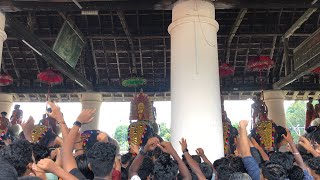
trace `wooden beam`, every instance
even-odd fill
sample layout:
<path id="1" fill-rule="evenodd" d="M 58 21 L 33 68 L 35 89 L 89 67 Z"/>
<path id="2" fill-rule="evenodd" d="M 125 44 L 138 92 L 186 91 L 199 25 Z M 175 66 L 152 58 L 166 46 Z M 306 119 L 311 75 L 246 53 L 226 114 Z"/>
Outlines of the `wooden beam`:
<path id="1" fill-rule="evenodd" d="M 289 52 L 288 48 L 289 44 L 288 46 L 288 38 L 285 38 L 283 44 L 284 42 L 284 55 L 285 71 L 285 76 L 287 76 L 290 72 L 291 68 L 289 67 L 292 65 L 290 65 L 288 53 L 289 53 L 288 50 Z"/>
<path id="2" fill-rule="evenodd" d="M 274 60 L 273 57 L 276 46 L 277 36 L 274 36 L 273 38 L 272 49 L 271 49 L 269 57 Z M 268 78 L 270 73 L 270 69 L 268 69 L 267 74 L 267 78 Z"/>
<path id="3" fill-rule="evenodd" d="M 298 29 L 299 29 L 304 22 L 307 21 L 312 14 L 317 11 L 317 8 L 309 8 L 294 24 L 290 27 L 284 35 L 284 38 L 288 38 Z"/>
<path id="4" fill-rule="evenodd" d="M 246 67 L 248 63 L 248 60 L 250 51 L 251 41 L 251 37 L 249 37 L 249 44 L 248 42 L 249 46 L 247 49 L 246 56 L 245 66 L 244 73 L 244 77 L 246 74 L 247 68 Z"/>
<path id="5" fill-rule="evenodd" d="M 140 60 L 141 72 L 142 77 L 144 75 L 143 68 L 143 59 L 142 50 L 141 43 L 141 39 L 138 39 L 139 47 Z"/>
<path id="6" fill-rule="evenodd" d="M 163 41 L 164 47 L 164 52 L 163 50 L 164 56 L 164 61 L 163 59 L 164 63 L 164 77 L 166 80 L 167 68 L 167 59 L 166 46 L 166 42 L 164 37 Z"/>
<path id="7" fill-rule="evenodd" d="M 104 58 L 106 66 L 107 75 L 108 81 L 108 86 L 110 83 L 110 76 L 109 63 L 106 50 L 104 40 L 101 40 L 103 49 L 104 51 Z"/>
<path id="8" fill-rule="evenodd" d="M 20 73 L 18 69 L 17 70 L 16 65 L 12 54 L 6 41 L 5 43 L 4 41 L 4 45 L 6 48 L 12 64 L 13 66 L 13 68 L 18 79 L 21 79 Z"/>
<path id="9" fill-rule="evenodd" d="M 119 79 L 121 79 L 121 75 L 120 66 L 119 57 L 117 47 L 117 43 L 115 38 L 114 41 L 114 45 L 116 58 L 117 64 L 118 73 Z"/>
<path id="10" fill-rule="evenodd" d="M 237 31 L 240 26 L 241 23 L 244 18 L 245 14 L 247 13 L 247 9 L 246 8 L 242 8 L 244 9 L 241 9 L 237 17 L 235 22 L 234 23 L 230 32 L 229 35 L 227 43 L 227 48 L 226 63 L 229 63 L 230 55 L 230 50 L 232 41 Z"/>
<path id="11" fill-rule="evenodd" d="M 236 43 L 236 47 L 234 59 L 234 64 L 233 65 L 235 69 L 236 65 L 238 50 L 239 38 L 238 36 Z"/>
<path id="12" fill-rule="evenodd" d="M 96 76 L 96 83 L 99 83 L 100 81 L 99 71 L 98 69 L 96 57 L 94 49 L 93 41 L 94 40 L 90 39 L 90 43 L 91 53 L 93 60 L 94 64 L 94 68 Z"/>

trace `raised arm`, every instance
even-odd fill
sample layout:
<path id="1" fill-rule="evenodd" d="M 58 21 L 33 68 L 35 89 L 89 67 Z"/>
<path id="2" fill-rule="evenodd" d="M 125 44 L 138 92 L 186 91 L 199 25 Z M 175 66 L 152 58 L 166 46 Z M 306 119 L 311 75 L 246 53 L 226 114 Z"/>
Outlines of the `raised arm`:
<path id="1" fill-rule="evenodd" d="M 75 140 L 76 142 L 77 135 L 79 132 L 80 126 L 74 124 L 69 133 L 63 141 L 62 152 L 63 159 L 62 160 L 63 167 L 65 171 L 69 172 L 73 169 L 77 168 L 77 164 L 73 156 L 73 151 Z M 85 124 L 90 122 L 93 120 L 93 116 L 96 110 L 94 109 L 84 109 L 80 114 L 77 119 L 77 123 L 78 122 L 81 124 Z"/>
<path id="2" fill-rule="evenodd" d="M 71 174 L 67 172 L 64 170 L 50 159 L 41 159 L 37 164 L 38 167 L 46 171 L 54 174 L 59 177 L 63 179 L 73 180 L 77 180 L 77 178 Z"/>
<path id="3" fill-rule="evenodd" d="M 252 156 L 251 154 L 249 142 L 247 135 L 247 131 L 246 128 L 248 124 L 248 121 L 246 120 L 242 120 L 241 122 L 240 120 L 239 127 L 239 132 L 240 136 L 239 141 L 239 147 L 240 153 L 242 157 Z"/>
<path id="4" fill-rule="evenodd" d="M 282 136 L 289 144 L 292 150 L 292 155 L 293 153 L 296 162 L 298 166 L 304 170 L 308 169 L 307 168 L 303 161 L 303 160 L 298 150 L 297 149 L 295 144 L 294 143 L 293 138 L 290 132 L 290 130 L 289 132 L 287 128 L 286 132 L 287 130 L 287 135 L 285 135 L 283 134 Z"/>
<path id="5" fill-rule="evenodd" d="M 302 136 L 299 138 L 299 144 L 302 146 L 315 157 L 318 157 L 319 155 L 319 154 L 312 146 L 309 140 L 306 138 Z"/>
<path id="6" fill-rule="evenodd" d="M 206 156 L 203 149 L 202 148 L 198 148 L 196 151 L 197 154 L 201 157 L 204 162 L 205 163 L 209 165 L 210 165 L 211 168 L 214 169 L 213 165 Z"/>
<path id="7" fill-rule="evenodd" d="M 263 149 L 256 141 L 252 136 L 251 139 L 250 138 L 252 145 L 253 143 L 253 145 L 259 152 L 262 157 L 263 160 L 265 161 L 269 161 L 269 158 L 265 151 Z"/>
<path id="8" fill-rule="evenodd" d="M 181 148 L 184 155 L 189 165 L 192 170 L 197 176 L 199 180 L 205 180 L 206 178 L 202 172 L 199 165 L 192 157 L 189 153 L 187 147 L 187 143 L 186 139 L 182 138 L 180 142 Z"/>
<path id="9" fill-rule="evenodd" d="M 159 147 L 162 151 L 171 155 L 175 161 L 177 161 L 180 174 L 181 174 L 184 180 L 191 180 L 192 178 L 190 173 L 187 167 L 180 157 L 179 156 L 176 151 L 173 147 L 171 143 L 163 141 L 160 145 L 158 145 Z"/>
<path id="10" fill-rule="evenodd" d="M 30 141 L 31 143 L 32 139 L 31 137 L 32 133 L 32 129 L 33 131 L 35 121 L 34 120 L 32 116 L 30 116 L 27 121 L 22 122 L 21 126 L 26 140 Z"/>
<path id="11" fill-rule="evenodd" d="M 132 163 L 129 169 L 129 178 L 131 179 L 133 176 L 138 175 L 138 172 L 142 163 L 143 163 L 144 158 L 147 154 L 147 152 L 152 151 L 156 148 L 159 143 L 159 139 L 155 137 L 151 138 L 150 138 L 147 143 L 144 147 L 144 148 L 136 157 Z"/>
<path id="12" fill-rule="evenodd" d="M 67 134 L 68 136 L 69 130 L 67 126 L 63 117 L 63 115 L 61 111 L 60 112 L 60 107 L 55 104 L 56 103 L 51 102 L 47 102 L 47 104 L 51 107 L 52 111 L 53 112 L 47 114 L 52 118 L 56 120 L 59 125 L 62 135 L 63 138 L 66 138 Z"/>

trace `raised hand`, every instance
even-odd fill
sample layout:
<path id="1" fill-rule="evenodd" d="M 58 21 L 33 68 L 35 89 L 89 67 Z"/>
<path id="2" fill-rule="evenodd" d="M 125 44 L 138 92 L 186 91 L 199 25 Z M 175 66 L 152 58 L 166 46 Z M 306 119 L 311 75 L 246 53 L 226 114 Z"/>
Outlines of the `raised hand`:
<path id="1" fill-rule="evenodd" d="M 197 155 L 202 156 L 204 156 L 204 150 L 202 148 L 198 148 L 196 151 Z"/>
<path id="2" fill-rule="evenodd" d="M 149 140 L 148 140 L 146 145 L 145 145 L 144 149 L 146 152 L 151 151 L 153 151 L 157 146 L 160 142 L 158 138 L 156 137 L 151 137 L 153 138 L 149 138 Z"/>
<path id="3" fill-rule="evenodd" d="M 172 155 L 175 151 L 171 143 L 169 142 L 164 141 L 162 142 L 160 143 L 162 144 L 158 144 L 158 147 L 163 151 L 161 152 L 167 153 Z"/>
<path id="4" fill-rule="evenodd" d="M 311 142 L 306 138 L 302 136 L 300 136 L 299 140 L 299 144 L 305 148 L 306 150 L 310 152 L 312 149 L 313 151 L 313 148 Z"/>
<path id="5" fill-rule="evenodd" d="M 294 143 L 293 138 L 289 130 L 287 129 L 286 128 L 287 135 L 284 135 L 283 133 L 282 137 L 290 144 L 293 144 Z"/>
<path id="6" fill-rule="evenodd" d="M 138 146 L 134 144 L 130 144 L 130 153 L 134 154 L 138 154 L 139 152 L 139 146 Z"/>
<path id="7" fill-rule="evenodd" d="M 27 121 L 23 121 L 21 125 L 22 129 L 24 133 L 31 133 L 34 127 L 35 120 L 34 120 L 32 116 L 30 116 Z"/>
<path id="8" fill-rule="evenodd" d="M 248 125 L 248 120 L 241 120 L 239 123 L 239 127 L 242 128 L 246 128 Z"/>
<path id="9" fill-rule="evenodd" d="M 182 138 L 181 141 L 178 142 L 180 143 L 182 152 L 184 152 L 187 148 L 187 143 L 186 139 Z"/>
<path id="10" fill-rule="evenodd" d="M 90 122 L 95 118 L 93 117 L 96 111 L 96 109 L 83 109 L 82 111 L 77 118 L 77 122 L 78 121 L 83 124 L 86 124 Z"/>
<path id="11" fill-rule="evenodd" d="M 45 159 L 41 159 L 37 164 L 38 167 L 47 172 L 53 172 L 55 169 L 57 165 L 55 164 L 53 160 L 46 158 Z"/>
<path id="12" fill-rule="evenodd" d="M 56 103 L 48 101 L 47 104 L 48 105 L 50 106 L 52 111 L 51 113 L 47 113 L 49 116 L 50 117 L 54 119 L 59 122 L 65 121 L 63 119 L 63 115 L 61 111 L 60 112 L 60 108 Z"/>

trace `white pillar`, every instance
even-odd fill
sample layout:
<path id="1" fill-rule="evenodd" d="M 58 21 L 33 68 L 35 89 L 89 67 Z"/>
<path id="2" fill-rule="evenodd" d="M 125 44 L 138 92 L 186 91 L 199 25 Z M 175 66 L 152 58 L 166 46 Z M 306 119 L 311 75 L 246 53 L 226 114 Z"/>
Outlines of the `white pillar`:
<path id="1" fill-rule="evenodd" d="M 179 142 L 182 137 L 186 138 L 188 143 L 188 148 L 191 153 L 194 153 L 196 148 L 201 147 L 203 148 L 211 161 L 224 156 L 223 143 L 223 133 L 221 117 L 220 89 L 219 80 L 218 61 L 217 38 L 217 33 L 219 26 L 215 19 L 215 9 L 213 4 L 209 1 L 195 0 L 185 0 L 183 1 L 178 1 L 174 6 L 172 13 L 172 22 L 168 29 L 171 36 L 171 110 L 172 114 L 171 131 L 171 140 L 173 145 L 177 150 L 181 150 Z"/>
<path id="2" fill-rule="evenodd" d="M 10 116 L 12 108 L 13 100 L 13 96 L 10 94 L 0 93 L 0 112 L 7 112 L 7 118 L 10 118 Z"/>
<path id="3" fill-rule="evenodd" d="M 94 120 L 90 123 L 82 126 L 81 129 L 82 132 L 86 130 L 97 130 L 98 128 L 99 122 L 100 108 L 102 101 L 102 94 L 98 93 L 82 93 L 81 95 L 81 99 L 82 109 L 96 109 Z"/>
<path id="4" fill-rule="evenodd" d="M 286 120 L 284 106 L 284 95 L 282 91 L 280 90 L 272 90 L 268 91 L 264 91 L 264 99 L 266 104 L 268 108 L 268 118 L 272 120 L 278 125 L 283 126 L 281 127 L 286 127 Z"/>
<path id="5" fill-rule="evenodd" d="M 7 35 L 4 30 L 5 28 L 5 14 L 0 11 L 0 67 L 1 69 L 2 59 L 3 43 L 7 38 Z"/>

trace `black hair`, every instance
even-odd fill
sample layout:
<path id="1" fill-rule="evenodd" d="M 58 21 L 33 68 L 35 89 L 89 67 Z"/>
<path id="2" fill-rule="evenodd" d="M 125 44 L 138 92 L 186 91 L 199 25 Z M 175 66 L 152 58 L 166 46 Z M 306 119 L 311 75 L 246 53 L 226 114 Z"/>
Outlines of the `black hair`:
<path id="1" fill-rule="evenodd" d="M 33 163 L 32 156 L 32 150 L 31 143 L 25 140 L 16 140 L 11 144 L 1 149 L 0 154 L 1 157 L 9 162 L 16 170 L 18 174 L 18 176 L 22 176 L 27 170 L 27 166 L 29 163 Z"/>
<path id="2" fill-rule="evenodd" d="M 50 152 L 49 148 L 46 147 L 37 143 L 36 144 L 32 144 L 33 156 L 34 154 L 35 161 L 36 163 L 42 159 L 46 158 L 50 156 Z"/>
<path id="3" fill-rule="evenodd" d="M 90 179 L 90 180 L 94 179 L 94 175 L 92 171 L 90 170 L 89 166 L 89 162 L 88 162 L 86 154 L 80 154 L 82 155 L 78 155 L 75 159 L 77 164 L 77 166 L 79 170 L 86 178 L 86 179 Z"/>
<path id="4" fill-rule="evenodd" d="M 193 155 L 191 156 L 193 160 L 197 162 L 199 165 L 201 162 L 201 157 L 198 155 Z"/>
<path id="5" fill-rule="evenodd" d="M 108 176 L 112 172 L 113 166 L 115 160 L 116 152 L 116 146 L 110 143 L 98 142 L 93 145 L 93 146 L 87 153 L 87 158 L 93 172 L 95 176 L 102 177 Z"/>
<path id="6" fill-rule="evenodd" d="M 282 166 L 287 170 L 285 171 L 289 171 L 293 167 L 294 163 L 294 157 L 292 153 L 277 152 L 273 154 L 270 157 L 270 161 L 274 163 L 276 163 Z"/>
<path id="7" fill-rule="evenodd" d="M 276 163 L 270 162 L 264 162 L 266 163 L 262 164 L 262 173 L 264 177 L 265 178 L 269 180 L 285 180 L 287 176 L 287 172 L 286 169 L 282 166 Z"/>
<path id="8" fill-rule="evenodd" d="M 312 134 L 310 139 L 311 141 L 311 143 L 315 143 L 320 144 L 320 130 L 318 127 L 317 130 L 315 130 Z"/>
<path id="9" fill-rule="evenodd" d="M 285 136 L 287 135 L 287 131 L 286 128 L 285 128 L 281 126 L 275 126 L 275 130 L 276 132 L 274 137 L 274 141 L 275 145 L 277 145 L 284 139 L 282 135 L 286 135 Z"/>
<path id="10" fill-rule="evenodd" d="M 155 162 L 154 165 L 154 176 L 156 180 L 160 180 L 164 179 L 171 180 L 175 178 L 178 172 L 178 166 L 177 162 L 171 159 L 169 154 L 163 152 Z"/>
<path id="11" fill-rule="evenodd" d="M 126 180 L 130 177 L 128 177 L 128 172 L 126 168 L 121 167 L 121 178 L 122 180 Z"/>
<path id="12" fill-rule="evenodd" d="M 151 175 L 153 171 L 154 167 L 154 163 L 153 162 L 150 158 L 146 157 L 143 161 L 138 172 L 139 177 L 142 179 L 147 179 L 147 177 Z"/>
<path id="13" fill-rule="evenodd" d="M 289 172 L 288 178 L 291 180 L 303 180 L 304 178 L 304 173 L 303 171 L 299 166 L 295 165 L 293 167 Z"/>
<path id="14" fill-rule="evenodd" d="M 236 172 L 237 173 L 233 173 L 230 177 L 230 179 L 235 180 L 252 180 L 250 176 L 246 173 Z"/>
<path id="15" fill-rule="evenodd" d="M 41 145 L 48 147 L 50 144 L 50 143 L 54 142 L 57 136 L 50 127 L 49 129 L 48 127 L 48 130 L 44 135 L 39 141 L 38 143 Z"/>
<path id="16" fill-rule="evenodd" d="M 152 153 L 152 157 L 153 155 L 156 160 L 162 153 L 162 150 L 158 147 L 156 147 Z"/>
<path id="17" fill-rule="evenodd" d="M 25 176 L 18 178 L 18 180 L 42 180 L 42 179 L 36 176 Z"/>
<path id="18" fill-rule="evenodd" d="M 206 179 L 210 179 L 212 178 L 213 170 L 209 164 L 205 163 L 200 163 L 200 168 L 202 172 L 206 178 Z"/>
<path id="19" fill-rule="evenodd" d="M 320 175 L 320 157 L 316 157 L 312 158 L 307 161 L 307 165 L 308 165 L 310 169 L 314 170 L 316 174 Z"/>
<path id="20" fill-rule="evenodd" d="M 221 180 L 230 180 L 231 175 L 236 172 L 235 171 L 232 167 L 231 167 L 227 165 L 223 164 L 224 165 L 220 165 L 218 168 L 217 170 L 216 168 L 218 179 Z"/>
<path id="21" fill-rule="evenodd" d="M 121 156 L 121 162 L 122 164 L 126 164 L 129 163 L 132 158 L 133 158 L 132 153 L 129 152 Z"/>
<path id="22" fill-rule="evenodd" d="M 7 112 L 1 112 L 1 116 L 2 115 L 6 116 L 7 114 Z"/>
<path id="23" fill-rule="evenodd" d="M 18 177 L 17 171 L 15 169 L 9 162 L 3 159 L 0 159 L 0 170 L 1 168 L 0 173 L 0 179 L 13 180 L 17 179 Z"/>
<path id="24" fill-rule="evenodd" d="M 229 166 L 233 168 L 235 172 L 240 172 L 245 173 L 247 172 L 245 168 L 243 163 L 242 158 L 238 157 L 233 157 L 228 159 L 230 159 L 230 161 Z"/>
<path id="25" fill-rule="evenodd" d="M 228 166 L 230 162 L 230 160 L 228 158 L 224 157 L 221 158 L 214 161 L 213 165 L 216 170 L 221 166 L 225 166 L 223 165 Z"/>

